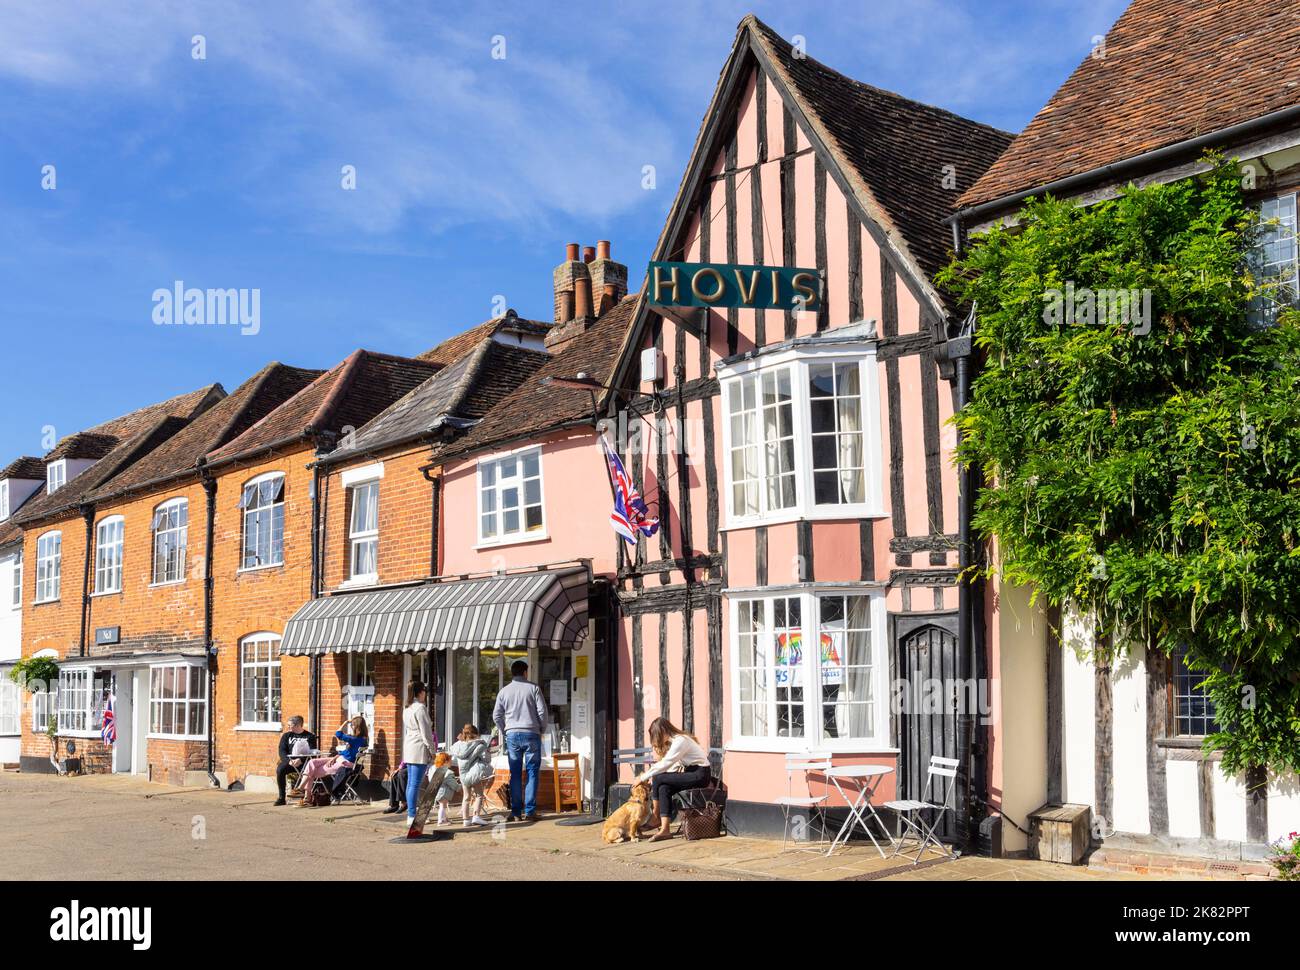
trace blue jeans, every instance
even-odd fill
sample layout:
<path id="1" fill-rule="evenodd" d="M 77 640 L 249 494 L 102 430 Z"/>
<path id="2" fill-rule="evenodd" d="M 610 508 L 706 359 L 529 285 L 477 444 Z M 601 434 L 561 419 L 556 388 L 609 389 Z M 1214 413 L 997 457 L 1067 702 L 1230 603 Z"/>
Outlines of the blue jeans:
<path id="1" fill-rule="evenodd" d="M 425 764 L 409 764 L 406 766 L 407 776 L 406 798 L 408 819 L 414 821 L 418 805 L 419 795 L 426 775 L 430 766 Z"/>
<path id="2" fill-rule="evenodd" d="M 511 811 L 513 815 L 533 815 L 536 811 L 536 799 L 541 760 L 541 735 L 535 732 L 511 731 L 506 734 L 506 745 L 510 776 Z M 523 785 L 521 776 L 527 770 L 527 786 Z"/>

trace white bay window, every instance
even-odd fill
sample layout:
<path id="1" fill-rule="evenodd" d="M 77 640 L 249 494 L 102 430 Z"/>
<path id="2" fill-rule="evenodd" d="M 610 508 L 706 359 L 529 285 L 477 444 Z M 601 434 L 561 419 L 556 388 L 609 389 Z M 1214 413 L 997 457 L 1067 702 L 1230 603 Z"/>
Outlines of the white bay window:
<path id="1" fill-rule="evenodd" d="M 744 750 L 804 750 L 810 748 L 882 750 L 888 747 L 888 661 L 886 651 L 884 597 L 876 592 L 828 588 L 809 591 L 805 589 L 762 596 L 738 596 L 731 601 L 731 664 L 735 688 L 732 715 L 733 746 Z"/>
<path id="2" fill-rule="evenodd" d="M 724 430 L 727 483 L 727 521 L 733 526 L 806 518 L 854 518 L 881 514 L 879 405 L 874 352 L 827 352 L 797 348 L 718 367 L 725 411 Z"/>
<path id="3" fill-rule="evenodd" d="M 150 670 L 150 736 L 183 739 L 205 738 L 207 730 L 207 673 L 205 667 L 196 664 L 186 665 L 153 666 Z"/>

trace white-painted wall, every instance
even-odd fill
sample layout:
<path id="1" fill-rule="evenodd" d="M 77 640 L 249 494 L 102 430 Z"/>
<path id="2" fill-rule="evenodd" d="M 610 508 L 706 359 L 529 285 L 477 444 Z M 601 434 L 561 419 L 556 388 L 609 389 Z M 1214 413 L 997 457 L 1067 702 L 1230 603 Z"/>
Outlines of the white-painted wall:
<path id="1" fill-rule="evenodd" d="M 13 545 L 0 552 L 0 662 L 16 660 L 21 657 L 21 642 L 22 616 L 21 609 L 14 609 L 12 605 L 12 592 L 14 581 L 14 571 L 21 555 L 21 545 Z"/>
<path id="2" fill-rule="evenodd" d="M 15 564 L 21 554 L 21 544 L 16 544 L 0 552 L 0 678 L 7 685 L 12 662 L 21 657 L 21 644 L 22 616 L 21 609 L 12 608 L 12 593 Z M 13 764 L 19 762 L 22 721 L 20 716 L 18 734 L 0 735 L 0 764 Z M 12 686 L 4 686 L 5 690 L 13 690 Z"/>
<path id="3" fill-rule="evenodd" d="M 998 604 L 995 632 L 998 661 L 995 690 L 997 702 L 992 715 L 1000 722 L 993 758 L 1000 759 L 1000 778 L 995 768 L 993 800 L 1000 805 L 1003 815 L 1026 827 L 1027 815 L 1047 802 L 1047 753 L 1044 729 L 1047 713 L 1046 674 L 1047 622 L 1040 606 L 1030 606 L 1030 590 L 1026 587 L 1001 586 L 997 588 Z M 1013 825 L 1003 824 L 1002 832 L 1004 851 L 1018 851 L 1027 848 L 1028 838 Z"/>
<path id="4" fill-rule="evenodd" d="M 1146 668 L 1144 648 L 1138 646 L 1114 662 L 1110 676 L 1113 713 L 1112 792 L 1112 819 L 1094 819 L 1096 831 L 1120 835 L 1150 835 L 1147 771 Z M 1096 672 L 1085 650 L 1092 641 L 1091 619 L 1067 612 L 1063 620 L 1063 662 L 1062 666 L 1063 798 L 1069 803 L 1090 805 L 1096 813 L 1095 764 Z M 1172 839 L 1211 839 L 1227 843 L 1245 843 L 1247 836 L 1247 793 L 1241 778 L 1225 776 L 1218 762 L 1211 762 L 1214 831 L 1202 831 L 1199 792 L 1200 760 L 1182 760 L 1170 754 L 1165 760 L 1168 836 Z M 1300 783 L 1296 778 L 1271 778 L 1268 792 L 1268 839 L 1273 840 L 1300 829 Z"/>

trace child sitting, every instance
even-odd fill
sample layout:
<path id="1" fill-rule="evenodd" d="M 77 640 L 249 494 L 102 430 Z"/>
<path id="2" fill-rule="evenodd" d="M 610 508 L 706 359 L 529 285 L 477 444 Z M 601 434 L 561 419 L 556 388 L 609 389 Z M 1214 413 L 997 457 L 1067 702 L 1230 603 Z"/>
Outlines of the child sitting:
<path id="1" fill-rule="evenodd" d="M 449 769 L 445 775 L 435 797 L 438 808 L 438 816 L 437 825 L 444 826 L 449 824 L 448 809 L 452 796 L 462 788 L 460 781 Z M 446 768 L 451 760 L 451 756 L 445 752 L 440 752 L 435 756 L 434 769 Z"/>

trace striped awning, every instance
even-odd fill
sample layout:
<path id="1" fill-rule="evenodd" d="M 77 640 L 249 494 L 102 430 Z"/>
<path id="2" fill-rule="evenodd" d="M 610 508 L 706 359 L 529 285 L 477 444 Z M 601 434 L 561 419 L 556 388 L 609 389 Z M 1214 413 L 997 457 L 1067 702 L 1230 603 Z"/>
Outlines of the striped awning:
<path id="1" fill-rule="evenodd" d="M 336 595 L 307 602 L 287 623 L 280 652 L 293 656 L 333 653 L 416 652 L 440 649 L 512 648 L 529 647 L 578 648 L 586 638 L 588 621 L 587 598 L 588 574 L 585 567 L 437 583 L 401 589 Z"/>

